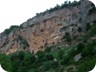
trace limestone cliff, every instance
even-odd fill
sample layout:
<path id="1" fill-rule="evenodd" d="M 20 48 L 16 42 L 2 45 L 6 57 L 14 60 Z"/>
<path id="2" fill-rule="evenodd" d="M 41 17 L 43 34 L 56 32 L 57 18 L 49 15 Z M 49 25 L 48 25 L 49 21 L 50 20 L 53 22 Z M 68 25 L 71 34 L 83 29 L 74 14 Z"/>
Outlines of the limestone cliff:
<path id="1" fill-rule="evenodd" d="M 0 51 L 5 53 L 8 54 L 16 51 L 23 50 L 27 50 L 31 52 L 37 52 L 38 50 L 42 50 L 47 46 L 53 45 L 59 43 L 59 42 L 63 42 L 63 43 L 65 46 L 66 42 L 65 40 L 64 43 L 63 40 L 66 33 L 69 33 L 71 37 L 75 37 L 75 36 L 80 34 L 78 33 L 84 33 L 80 31 L 78 31 L 78 29 L 81 30 L 80 29 L 85 31 L 86 33 L 86 27 L 89 23 L 92 24 L 95 22 L 96 22 L 96 11 L 93 4 L 90 2 L 86 0 L 81 1 L 76 3 L 76 5 L 72 6 L 70 3 L 67 7 L 61 8 L 60 7 L 56 10 L 51 11 L 53 12 L 46 11 L 44 14 L 40 14 L 30 19 L 29 19 L 18 27 L 13 29 L 14 28 L 10 28 L 13 30 L 6 32 L 8 31 L 4 32 L 0 34 Z M 6 33 L 7 32 L 7 35 Z"/>

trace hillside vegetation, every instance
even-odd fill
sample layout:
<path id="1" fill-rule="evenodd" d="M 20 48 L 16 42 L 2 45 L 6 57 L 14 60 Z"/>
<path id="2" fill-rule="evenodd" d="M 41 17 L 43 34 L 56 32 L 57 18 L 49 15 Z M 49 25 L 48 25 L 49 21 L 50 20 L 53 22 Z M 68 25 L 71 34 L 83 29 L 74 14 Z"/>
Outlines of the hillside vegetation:
<path id="1" fill-rule="evenodd" d="M 46 47 L 44 51 L 38 51 L 36 54 L 28 52 L 29 51 L 21 51 L 13 53 L 8 55 L 2 54 L 0 54 L 0 63 L 1 63 L 3 68 L 8 71 L 11 72 L 87 72 L 93 69 L 95 65 L 96 61 L 96 24 L 92 25 L 88 31 L 84 34 L 77 38 L 81 40 L 80 41 L 77 45 L 73 45 L 71 44 L 72 40 L 71 41 L 68 46 L 64 47 L 62 46 L 61 48 L 59 45 L 55 45 L 48 47 Z M 76 57 L 77 54 L 77 59 Z"/>

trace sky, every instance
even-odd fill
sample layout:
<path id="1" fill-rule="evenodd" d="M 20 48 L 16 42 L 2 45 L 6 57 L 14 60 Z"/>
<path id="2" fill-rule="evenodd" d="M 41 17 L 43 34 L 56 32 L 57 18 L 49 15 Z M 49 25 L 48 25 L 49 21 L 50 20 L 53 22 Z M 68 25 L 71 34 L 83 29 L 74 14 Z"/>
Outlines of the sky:
<path id="1" fill-rule="evenodd" d="M 57 4 L 61 5 L 61 4 L 65 2 L 63 1 L 75 1 L 73 0 L 0 0 L 0 33 L 4 31 L 5 29 L 10 27 L 12 25 L 19 25 L 26 21 L 28 21 L 26 20 L 33 17 L 37 14 L 35 13 L 39 13 L 45 11 L 46 9 L 50 9 L 52 7 L 56 6 Z M 75 0 L 77 1 L 79 0 Z M 94 1 L 96 0 L 92 0 Z"/>

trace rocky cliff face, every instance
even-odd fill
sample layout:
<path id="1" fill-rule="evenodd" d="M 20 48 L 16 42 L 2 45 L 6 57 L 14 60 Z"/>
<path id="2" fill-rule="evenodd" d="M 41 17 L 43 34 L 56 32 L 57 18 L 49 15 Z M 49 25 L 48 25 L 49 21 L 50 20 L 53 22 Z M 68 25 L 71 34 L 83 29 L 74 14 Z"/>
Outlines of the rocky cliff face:
<path id="1" fill-rule="evenodd" d="M 19 28 L 15 28 L 10 31 L 10 33 L 6 34 L 4 33 L 6 32 L 1 33 L 0 36 L 0 51 L 5 53 L 8 54 L 16 51 L 23 50 L 27 50 L 31 52 L 37 52 L 38 50 L 42 50 L 47 46 L 53 45 L 59 43 L 59 42 L 64 42 L 62 43 L 66 44 L 66 41 L 61 41 L 64 39 L 65 35 L 69 33 L 72 39 L 77 35 L 79 35 L 79 33 L 84 33 L 80 31 L 82 30 L 86 31 L 86 27 L 89 23 L 91 24 L 95 22 L 96 20 L 96 10 L 94 8 L 93 4 L 91 2 L 84 0 L 80 2 L 81 3 L 75 6 L 70 6 L 66 8 L 59 9 L 51 12 L 52 13 L 46 12 L 43 16 L 42 14 L 38 15 L 33 18 L 28 20 L 22 24 L 21 25 Z"/>

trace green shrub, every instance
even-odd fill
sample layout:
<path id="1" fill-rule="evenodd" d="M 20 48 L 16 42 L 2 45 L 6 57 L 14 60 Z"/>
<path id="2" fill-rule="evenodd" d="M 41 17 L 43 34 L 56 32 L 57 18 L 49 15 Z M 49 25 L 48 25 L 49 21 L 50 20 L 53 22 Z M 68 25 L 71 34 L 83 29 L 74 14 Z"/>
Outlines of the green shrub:
<path id="1" fill-rule="evenodd" d="M 89 56 L 90 54 L 90 50 L 89 52 L 88 48 L 84 48 L 82 52 L 82 56 L 85 57 Z"/>
<path id="2" fill-rule="evenodd" d="M 91 27 L 90 23 L 87 23 L 86 26 L 86 31 L 87 31 L 91 29 Z"/>
<path id="3" fill-rule="evenodd" d="M 92 25 L 91 28 L 90 35 L 92 36 L 96 35 L 96 24 Z"/>
<path id="4" fill-rule="evenodd" d="M 60 31 L 61 32 L 65 31 L 67 27 L 68 26 L 65 26 L 61 28 Z"/>
<path id="5" fill-rule="evenodd" d="M 60 61 L 63 57 L 64 53 L 64 52 L 65 51 L 61 50 L 59 52 L 58 50 L 58 55 L 57 55 Z"/>
<path id="6" fill-rule="evenodd" d="M 20 26 L 14 25 L 9 28 L 10 29 L 5 29 L 5 32 L 4 30 L 3 35 L 7 35 L 11 32 L 17 29 L 21 29 L 23 27 Z"/>
<path id="7" fill-rule="evenodd" d="M 95 44 L 93 43 L 87 43 L 86 47 L 84 48 L 83 48 L 82 52 L 82 56 L 85 57 L 91 56 L 90 57 L 94 55 L 95 55 L 96 51 L 95 53 Z"/>
<path id="8" fill-rule="evenodd" d="M 64 38 L 65 36 L 66 41 L 69 42 L 71 41 L 71 38 L 70 33 L 66 32 Z"/>
<path id="9" fill-rule="evenodd" d="M 57 61 L 53 61 L 51 65 L 52 68 L 56 68 L 59 67 L 59 63 Z"/>
<path id="10" fill-rule="evenodd" d="M 9 34 L 10 32 L 10 30 L 8 29 L 4 29 L 6 30 L 2 33 L 5 35 Z"/>
<path id="11" fill-rule="evenodd" d="M 60 62 L 61 65 L 67 65 L 70 60 L 70 56 L 69 55 L 65 55 L 67 56 L 64 56 L 62 60 Z"/>
<path id="12" fill-rule="evenodd" d="M 51 46 L 47 47 L 46 47 L 44 51 L 46 52 L 50 52 L 52 48 Z"/>
<path id="13" fill-rule="evenodd" d="M 11 62 L 7 55 L 0 53 L 0 63 L 3 69 L 7 71 L 10 71 L 11 72 L 12 66 L 11 67 Z"/>
<path id="14" fill-rule="evenodd" d="M 54 58 L 52 54 L 47 54 L 46 56 L 47 60 L 53 60 Z"/>
<path id="15" fill-rule="evenodd" d="M 94 5 L 90 10 L 89 8 L 89 13 L 87 14 L 91 15 L 96 9 Z"/>
<path id="16" fill-rule="evenodd" d="M 46 54 L 46 53 L 42 51 L 39 51 L 36 53 L 37 57 L 37 62 L 42 63 L 40 62 L 47 61 Z"/>
<path id="17" fill-rule="evenodd" d="M 77 51 L 80 52 L 85 48 L 85 45 L 83 43 L 79 43 L 77 46 Z"/>
<path id="18" fill-rule="evenodd" d="M 78 27 L 77 31 L 80 32 L 82 32 L 82 28 L 80 27 Z"/>
<path id="19" fill-rule="evenodd" d="M 36 60 L 35 56 L 29 52 L 25 51 L 27 52 L 23 51 L 25 52 L 21 51 L 20 52 L 16 52 L 9 55 L 8 54 L 8 58 L 12 61 L 10 62 L 11 64 L 10 65 L 12 66 L 12 70 L 10 71 L 15 72 L 19 72 L 17 71 L 21 72 L 25 72 L 30 69 L 30 65 L 31 67 L 32 65 Z M 18 68 L 18 66 L 19 66 L 19 67 Z M 24 70 L 24 68 L 25 68 L 25 69 Z M 21 69 L 21 70 L 20 71 L 20 69 Z"/>
<path id="20" fill-rule="evenodd" d="M 21 50 L 18 54 L 18 58 L 21 60 L 24 60 L 24 52 L 22 51 Z"/>
<path id="21" fill-rule="evenodd" d="M 29 66 L 29 65 L 34 63 L 36 59 L 34 55 L 30 54 L 29 54 L 25 56 L 24 60 L 24 64 L 25 66 Z"/>
<path id="22" fill-rule="evenodd" d="M 94 59 L 88 60 L 88 59 L 84 61 L 78 65 L 78 72 L 87 72 L 92 70 L 95 66 L 95 60 Z"/>
<path id="23" fill-rule="evenodd" d="M 19 34 L 16 40 L 18 43 L 20 40 L 20 45 L 24 46 L 23 47 L 23 49 L 25 49 L 30 46 L 26 40 L 27 39 L 25 39 L 21 36 Z"/>
<path id="24" fill-rule="evenodd" d="M 68 53 L 70 57 L 70 59 L 74 57 L 74 56 L 78 54 L 78 51 L 74 48 L 72 48 Z"/>
<path id="25" fill-rule="evenodd" d="M 19 66 L 17 72 L 28 72 L 28 70 L 26 66 Z"/>

